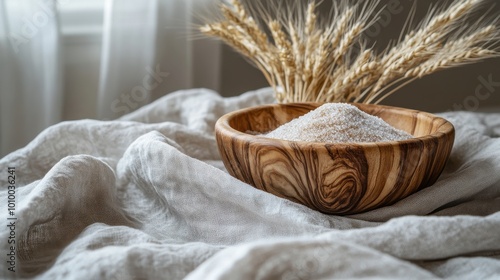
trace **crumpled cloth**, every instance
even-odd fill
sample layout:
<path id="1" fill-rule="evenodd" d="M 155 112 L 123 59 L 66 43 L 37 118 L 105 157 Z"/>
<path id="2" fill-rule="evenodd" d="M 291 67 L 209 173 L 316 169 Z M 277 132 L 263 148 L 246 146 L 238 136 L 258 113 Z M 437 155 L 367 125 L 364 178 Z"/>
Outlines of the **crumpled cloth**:
<path id="1" fill-rule="evenodd" d="M 116 121 L 81 120 L 60 123 L 45 130 L 27 146 L 0 159 L 0 204 L 8 205 L 7 167 L 16 167 L 16 203 L 14 216 L 9 216 L 6 206 L 0 211 L 0 219 L 7 225 L 7 218 L 15 217 L 16 256 L 15 273 L 10 271 L 6 256 L 10 245 L 7 241 L 12 232 L 5 225 L 0 228 L 0 245 L 2 249 L 1 274 L 2 278 L 71 279 L 231 279 L 280 279 L 391 278 L 429 279 L 438 278 L 471 279 L 499 279 L 500 272 L 500 114 L 449 112 L 442 115 L 453 123 L 456 129 L 456 139 L 450 160 L 437 183 L 390 206 L 364 213 L 346 217 L 326 215 L 256 189 L 230 176 L 225 170 L 219 156 L 214 135 L 214 123 L 223 114 L 241 108 L 274 102 L 271 89 L 264 89 L 230 98 L 223 98 L 211 90 L 193 89 L 170 94 Z"/>

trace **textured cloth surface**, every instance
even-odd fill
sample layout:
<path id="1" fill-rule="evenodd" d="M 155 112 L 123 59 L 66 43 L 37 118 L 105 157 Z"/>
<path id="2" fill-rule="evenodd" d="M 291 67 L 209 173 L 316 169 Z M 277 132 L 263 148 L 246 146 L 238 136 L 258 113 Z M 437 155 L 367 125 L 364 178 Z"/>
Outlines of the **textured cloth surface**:
<path id="1" fill-rule="evenodd" d="M 10 216 L 5 205 L 0 212 L 0 218 L 6 225 L 9 217 L 15 217 L 16 273 L 10 272 L 5 251 L 9 252 L 8 238 L 13 234 L 5 225 L 0 228 L 0 242 L 3 256 L 0 265 L 0 278 L 83 279 L 247 279 L 410 278 L 499 279 L 500 272 L 500 114 L 485 114 L 454 112 L 444 114 L 456 127 L 456 140 L 450 160 L 437 183 L 391 206 L 348 217 L 326 215 L 258 190 L 228 175 L 220 160 L 214 136 L 214 124 L 221 115 L 240 108 L 273 102 L 271 91 L 266 89 L 231 98 L 223 98 L 211 91 L 200 89 L 173 93 L 116 121 L 82 120 L 62 123 L 45 130 L 26 147 L 12 153 L 0 160 L 0 204 L 8 205 L 8 167 L 16 167 L 16 203 L 14 216 Z"/>

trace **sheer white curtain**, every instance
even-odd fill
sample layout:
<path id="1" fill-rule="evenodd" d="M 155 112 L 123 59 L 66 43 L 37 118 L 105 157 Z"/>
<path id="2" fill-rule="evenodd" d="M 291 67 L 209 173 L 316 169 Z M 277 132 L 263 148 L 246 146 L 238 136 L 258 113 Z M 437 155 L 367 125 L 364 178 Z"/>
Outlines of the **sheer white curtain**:
<path id="1" fill-rule="evenodd" d="M 41 130 L 61 119 L 62 84 L 60 51 L 60 39 L 58 29 L 58 19 L 55 13 L 55 3 L 38 0 L 1 0 L 0 5 L 0 115 L 0 146 L 2 155 L 24 144 Z"/>
<path id="2" fill-rule="evenodd" d="M 84 47 L 73 44 L 63 44 L 67 36 L 77 36 L 87 23 L 79 14 L 79 9 L 91 2 L 83 0 L 0 0 L 0 98 L 1 102 L 0 141 L 0 157 L 25 145 L 46 127 L 68 118 L 74 110 L 81 112 L 79 116 L 101 119 L 113 119 L 132 111 L 171 91 L 187 88 L 202 87 L 218 89 L 220 66 L 220 44 L 212 40 L 195 40 L 193 21 L 215 0 L 92 0 L 99 7 L 102 20 L 99 26 L 99 53 L 94 54 L 98 66 L 95 70 L 76 71 L 72 68 L 91 69 L 84 67 L 89 54 L 79 57 L 79 53 L 84 51 Z M 66 22 L 72 22 L 72 32 L 63 32 Z M 69 69 L 68 60 L 74 64 Z M 71 11 L 70 15 L 64 15 L 65 11 Z M 71 57 L 61 55 L 70 53 Z"/>
<path id="3" fill-rule="evenodd" d="M 104 34 L 102 46 L 101 65 L 98 98 L 98 111 L 99 117 L 111 119 L 119 116 L 122 111 L 126 112 L 146 103 L 150 100 L 150 92 L 154 85 L 145 72 L 153 65 L 155 57 L 155 47 L 156 43 L 158 0 L 141 0 L 141 5 L 137 5 L 137 1 L 125 1 L 107 1 L 105 6 L 104 23 Z"/>

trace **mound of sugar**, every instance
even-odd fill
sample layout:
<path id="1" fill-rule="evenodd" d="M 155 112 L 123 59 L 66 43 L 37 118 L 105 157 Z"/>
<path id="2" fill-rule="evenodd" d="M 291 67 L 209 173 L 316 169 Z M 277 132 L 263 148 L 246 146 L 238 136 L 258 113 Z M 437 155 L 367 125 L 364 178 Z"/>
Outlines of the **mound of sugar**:
<path id="1" fill-rule="evenodd" d="M 360 110 L 355 106 L 343 103 L 327 103 L 314 110 L 279 127 L 275 130 L 263 135 L 272 138 L 293 141 L 303 141 L 312 142 L 335 143 L 376 142 L 405 140 L 414 137 L 404 131 L 392 127 L 380 118 L 368 114 Z"/>

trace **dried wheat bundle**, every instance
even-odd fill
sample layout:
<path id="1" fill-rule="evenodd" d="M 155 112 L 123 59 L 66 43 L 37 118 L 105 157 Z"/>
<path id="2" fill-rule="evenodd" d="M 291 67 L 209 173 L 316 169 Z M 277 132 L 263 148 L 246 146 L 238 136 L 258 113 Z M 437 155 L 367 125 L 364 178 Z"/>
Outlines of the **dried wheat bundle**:
<path id="1" fill-rule="evenodd" d="M 238 0 L 230 0 L 231 4 L 220 4 L 221 18 L 200 28 L 202 32 L 221 39 L 249 59 L 263 74 L 275 91 L 278 102 L 354 102 L 377 103 L 410 82 L 439 70 L 476 62 L 483 59 L 499 56 L 498 47 L 500 35 L 498 24 L 498 17 L 489 19 L 484 16 L 474 23 L 470 23 L 470 17 L 486 0 L 456 0 L 447 8 L 433 7 L 425 18 L 414 28 L 410 29 L 413 13 L 409 18 L 398 41 L 380 54 L 368 47 L 363 32 L 377 20 L 379 1 L 362 1 L 366 3 L 352 3 L 347 0 L 333 1 L 333 7 L 329 17 L 325 20 L 319 17 L 316 10 L 319 4 L 315 1 L 309 2 L 306 7 L 297 4 L 285 8 L 280 5 L 271 6 L 272 13 L 260 6 L 252 6 L 252 0 L 245 6 Z"/>

